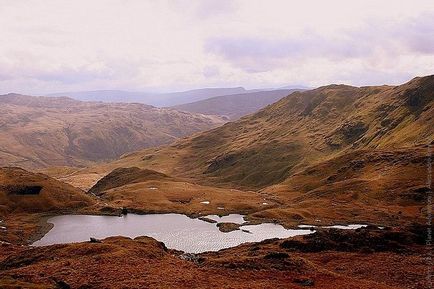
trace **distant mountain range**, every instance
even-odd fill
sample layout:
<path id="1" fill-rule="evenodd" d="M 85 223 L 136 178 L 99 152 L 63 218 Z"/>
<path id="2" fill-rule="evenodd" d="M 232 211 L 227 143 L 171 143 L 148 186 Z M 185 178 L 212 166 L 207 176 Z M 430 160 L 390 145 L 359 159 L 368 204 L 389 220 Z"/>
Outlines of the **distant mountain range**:
<path id="1" fill-rule="evenodd" d="M 287 85 L 285 86 L 277 88 L 279 89 L 283 89 L 298 90 L 308 90 L 313 88 L 311 87 L 310 87 L 302 85 Z"/>
<path id="2" fill-rule="evenodd" d="M 214 97 L 202 100 L 196 102 L 172 106 L 173 109 L 184 111 L 204 114 L 209 115 L 218 115 L 226 117 L 232 120 L 236 120 L 243 116 L 253 113 L 264 107 L 273 103 L 295 91 L 301 91 L 301 89 L 280 89 L 278 90 L 262 91 L 228 95 Z"/>
<path id="3" fill-rule="evenodd" d="M 199 101 L 219 96 L 225 96 L 229 95 L 253 93 L 263 91 L 271 91 L 275 89 L 253 89 L 247 90 L 242 87 L 233 87 L 229 88 L 204 88 L 178 92 L 163 93 L 141 92 L 137 92 L 118 90 L 105 90 L 83 91 L 64 92 L 49 94 L 46 96 L 54 96 L 59 97 L 66 96 L 77 100 L 84 101 L 120 102 L 125 103 L 142 103 L 158 107 L 167 107 L 190 103 Z M 305 89 L 301 87 L 289 86 L 277 90 L 288 89 L 292 90 L 299 89 Z"/>
<path id="4" fill-rule="evenodd" d="M 95 162 L 112 160 L 126 153 L 145 148 L 167 144 L 181 137 L 219 126 L 228 120 L 234 120 L 258 110 L 293 92 L 293 90 L 248 91 L 241 87 L 234 88 L 212 88 L 156 95 L 112 90 L 70 93 L 75 99 L 64 96 L 60 97 L 31 96 L 16 94 L 0 95 L 0 165 L 14 165 L 26 168 L 43 168 L 49 166 L 86 166 Z M 191 103 L 165 108 L 158 108 L 140 102 L 146 102 L 156 105 L 183 102 L 192 100 L 199 100 Z M 220 96 L 207 97 L 224 94 Z"/>
<path id="5" fill-rule="evenodd" d="M 282 182 L 294 173 L 322 161 L 356 150 L 391 149 L 425 144 L 433 141 L 434 129 L 432 124 L 434 95 L 434 76 L 427 76 L 413 79 L 407 83 L 397 86 L 382 86 L 356 87 L 345 85 L 330 85 L 311 90 L 293 93 L 273 104 L 249 116 L 188 138 L 180 140 L 169 146 L 137 152 L 114 163 L 114 168 L 118 166 L 135 166 L 151 169 L 175 176 L 193 178 L 206 184 L 258 189 Z"/>
<path id="6" fill-rule="evenodd" d="M 65 97 L 38 97 L 15 94 L 0 95 L 0 166 L 19 166 L 27 168 L 39 168 L 49 166 L 80 166 L 98 161 L 114 159 L 125 153 L 134 151 L 143 148 L 156 146 L 172 142 L 178 138 L 215 127 L 225 122 L 217 117 L 178 111 L 172 109 L 158 108 L 147 105 L 135 103 L 116 103 L 84 102 Z"/>
<path id="7" fill-rule="evenodd" d="M 193 102 L 217 96 L 244 93 L 248 91 L 242 87 L 235 87 L 233 88 L 207 88 L 191 90 L 181 92 L 161 93 L 136 92 L 117 90 L 101 90 L 89 91 L 69 92 L 50 94 L 47 96 L 67 96 L 77 100 L 86 101 L 120 102 L 127 103 L 142 103 L 158 107 L 164 107 Z"/>

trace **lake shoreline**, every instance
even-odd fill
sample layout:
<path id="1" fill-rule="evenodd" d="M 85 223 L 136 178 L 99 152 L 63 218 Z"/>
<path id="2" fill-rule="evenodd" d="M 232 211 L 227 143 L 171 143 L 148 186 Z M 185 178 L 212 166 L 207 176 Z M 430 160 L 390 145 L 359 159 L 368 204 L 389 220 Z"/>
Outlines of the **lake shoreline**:
<path id="1" fill-rule="evenodd" d="M 42 246 L 86 241 L 91 238 L 102 239 L 114 236 L 123 236 L 131 238 L 142 236 L 152 237 L 165 244 L 169 248 L 191 253 L 198 253 L 208 251 L 216 251 L 248 242 L 256 242 L 276 238 L 284 238 L 312 233 L 313 231 L 299 228 L 287 229 L 279 224 L 271 223 L 251 224 L 244 220 L 244 215 L 230 214 L 225 216 L 209 215 L 204 217 L 216 220 L 216 224 L 182 214 L 170 213 L 172 214 L 150 214 L 144 215 L 128 214 L 121 217 L 110 215 L 75 214 L 54 216 L 46 216 L 40 221 L 42 224 L 38 233 L 35 237 L 32 246 Z M 224 233 L 219 226 L 231 223 L 239 225 L 239 230 L 229 230 Z"/>

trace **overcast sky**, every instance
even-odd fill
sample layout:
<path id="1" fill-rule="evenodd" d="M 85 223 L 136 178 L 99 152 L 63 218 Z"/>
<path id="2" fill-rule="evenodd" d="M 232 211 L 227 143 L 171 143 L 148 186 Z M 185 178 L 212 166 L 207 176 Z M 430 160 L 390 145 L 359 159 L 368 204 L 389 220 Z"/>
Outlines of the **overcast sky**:
<path id="1" fill-rule="evenodd" d="M 336 83 L 359 85 L 378 84 L 399 84 L 416 76 L 434 74 L 434 0 L 386 1 L 377 0 L 347 1 L 292 1 L 286 0 L 204 1 L 84 0 L 65 1 L 59 0 L 0 0 L 0 93 L 14 92 L 34 94 L 82 90 L 107 89 L 146 90 L 179 90 L 204 87 L 244 86 L 248 88 L 267 87 L 295 84 L 314 86 Z"/>

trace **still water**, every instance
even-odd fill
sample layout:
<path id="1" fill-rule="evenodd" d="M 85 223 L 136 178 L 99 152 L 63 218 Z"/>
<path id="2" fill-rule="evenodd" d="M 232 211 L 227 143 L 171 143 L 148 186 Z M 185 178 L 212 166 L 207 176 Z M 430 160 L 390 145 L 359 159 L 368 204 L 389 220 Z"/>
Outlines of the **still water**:
<path id="1" fill-rule="evenodd" d="M 148 236 L 162 242 L 169 248 L 191 253 L 198 253 L 208 251 L 215 251 L 225 248 L 233 247 L 246 242 L 256 242 L 273 238 L 284 238 L 312 233 L 312 231 L 303 229 L 285 229 L 282 225 L 266 223 L 257 225 L 245 225 L 240 228 L 249 232 L 239 230 L 226 233 L 220 232 L 215 223 L 211 223 L 197 219 L 193 219 L 181 214 L 155 214 L 143 215 L 130 214 L 120 217 L 112 216 L 78 215 L 64 215 L 51 218 L 47 221 L 55 226 L 42 238 L 32 244 L 36 246 L 87 241 L 92 237 L 101 239 L 111 236 L 124 236 L 133 238 L 139 236 Z M 232 214 L 221 218 L 217 216 L 206 216 L 219 222 L 233 222 L 243 224 L 243 215 Z"/>

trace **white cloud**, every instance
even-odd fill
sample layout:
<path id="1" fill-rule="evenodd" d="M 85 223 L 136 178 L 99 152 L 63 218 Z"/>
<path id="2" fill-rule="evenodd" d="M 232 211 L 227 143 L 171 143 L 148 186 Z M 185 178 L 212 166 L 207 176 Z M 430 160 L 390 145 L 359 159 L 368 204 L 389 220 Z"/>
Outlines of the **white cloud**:
<path id="1" fill-rule="evenodd" d="M 228 86 L 267 87 L 293 83 L 315 85 L 339 82 L 354 84 L 398 83 L 417 75 L 431 74 L 434 66 L 434 1 L 312 1 L 268 1 L 264 0 L 226 1 L 172 1 L 108 0 L 78 1 L 47 0 L 43 2 L 35 0 L 0 1 L 0 92 L 45 93 L 60 91 L 96 89 L 127 89 L 134 90 L 157 89 L 184 89 L 208 86 Z"/>

